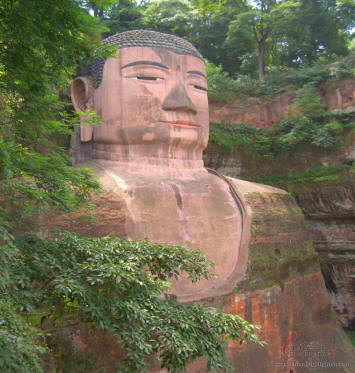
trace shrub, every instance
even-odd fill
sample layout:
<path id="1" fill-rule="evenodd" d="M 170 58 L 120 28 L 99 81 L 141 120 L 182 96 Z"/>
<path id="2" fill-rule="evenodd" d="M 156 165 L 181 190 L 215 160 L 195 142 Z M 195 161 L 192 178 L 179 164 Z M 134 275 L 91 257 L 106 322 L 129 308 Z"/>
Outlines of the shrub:
<path id="1" fill-rule="evenodd" d="M 38 344 L 38 339 L 39 333 L 32 328 L 27 324 L 25 324 L 19 315 L 15 311 L 15 306 L 10 300 L 0 299 L 0 368 L 1 372 L 32 373 L 41 373 L 43 372 L 38 361 L 38 353 L 42 353 L 46 350 Z"/>
<path id="2" fill-rule="evenodd" d="M 292 151 L 297 147 L 303 145 L 310 145 L 322 149 L 327 149 L 336 148 L 338 143 L 334 134 L 328 124 L 324 124 L 320 121 L 316 121 L 308 117 L 302 116 L 288 118 L 281 121 L 271 129 L 245 124 L 239 125 L 227 123 L 210 123 L 210 142 L 232 151 L 244 152 L 250 157 L 256 156 L 265 158 L 272 157 L 276 157 L 281 154 L 286 154 Z"/>
<path id="3" fill-rule="evenodd" d="M 215 101 L 227 101 L 233 99 L 235 96 L 236 88 L 234 80 L 231 78 L 227 72 L 223 71 L 221 66 L 217 66 L 210 62 L 206 60 L 206 68 L 208 87 L 208 96 L 210 100 Z"/>
<path id="4" fill-rule="evenodd" d="M 299 68 L 294 68 L 289 70 L 287 81 L 289 83 L 295 84 L 299 86 L 302 86 L 306 84 L 318 85 L 325 80 L 329 79 L 329 71 L 327 67 L 319 63 L 316 63 L 312 66 L 306 66 Z"/>
<path id="5" fill-rule="evenodd" d="M 225 123 L 218 123 L 212 122 L 210 125 L 210 141 L 229 150 L 247 151 L 252 148 L 259 156 L 266 157 L 271 155 L 272 140 L 269 131 L 267 129 L 260 127 L 259 128 L 248 124 L 237 125 L 224 122 Z"/>
<path id="6" fill-rule="evenodd" d="M 318 91 L 312 84 L 306 84 L 301 88 L 296 91 L 296 95 L 295 104 L 297 110 L 301 115 L 310 117 L 311 118 L 315 118 L 320 117 L 324 114 L 325 110 L 324 109 L 324 105 L 321 101 Z"/>
<path id="7" fill-rule="evenodd" d="M 344 127 L 342 123 L 338 121 L 334 120 L 332 121 L 331 121 L 326 124 L 330 131 L 335 134 L 340 134 L 344 131 Z"/>

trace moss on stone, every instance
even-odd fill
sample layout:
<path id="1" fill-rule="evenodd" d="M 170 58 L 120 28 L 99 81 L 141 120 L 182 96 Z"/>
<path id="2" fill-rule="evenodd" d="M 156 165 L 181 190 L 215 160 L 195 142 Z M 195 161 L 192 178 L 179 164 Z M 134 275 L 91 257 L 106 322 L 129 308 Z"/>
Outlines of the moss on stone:
<path id="1" fill-rule="evenodd" d="M 254 236 L 258 234 L 269 236 L 286 232 L 295 232 L 305 228 L 302 211 L 295 203 L 292 197 L 286 194 L 266 195 L 254 192 L 246 194 L 246 200 L 253 210 L 252 225 L 252 235 Z"/>
<path id="2" fill-rule="evenodd" d="M 252 245 L 249 249 L 248 267 L 245 280 L 238 284 L 236 292 L 250 291 L 267 288 L 278 284 L 282 289 L 284 283 L 302 275 L 319 271 L 318 256 L 314 249 L 311 241 L 306 241 L 297 244 L 281 243 L 274 243 L 258 244 Z"/>
<path id="3" fill-rule="evenodd" d="M 283 174 L 275 175 L 262 179 L 261 181 L 270 185 L 278 186 L 288 190 L 288 191 L 306 187 L 311 188 L 320 185 L 324 187 L 337 185 L 341 185 L 345 183 L 355 183 L 355 176 L 352 172 L 352 167 L 349 165 L 341 165 L 339 166 L 319 166 L 307 169 L 303 173 L 293 174 Z"/>

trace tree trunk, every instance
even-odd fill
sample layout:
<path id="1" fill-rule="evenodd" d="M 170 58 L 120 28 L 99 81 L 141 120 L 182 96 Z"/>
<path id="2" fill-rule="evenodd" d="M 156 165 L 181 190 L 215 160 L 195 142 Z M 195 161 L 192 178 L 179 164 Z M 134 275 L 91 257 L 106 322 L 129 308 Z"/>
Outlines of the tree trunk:
<path id="1" fill-rule="evenodd" d="M 258 46 L 258 70 L 259 80 L 262 80 L 264 76 L 265 70 L 264 53 L 265 55 L 265 42 L 263 41 L 261 41 Z"/>
<path id="2" fill-rule="evenodd" d="M 104 13 L 103 9 L 102 9 L 95 7 L 93 8 L 94 12 L 94 16 L 97 17 L 102 17 L 103 15 L 103 11 Z"/>

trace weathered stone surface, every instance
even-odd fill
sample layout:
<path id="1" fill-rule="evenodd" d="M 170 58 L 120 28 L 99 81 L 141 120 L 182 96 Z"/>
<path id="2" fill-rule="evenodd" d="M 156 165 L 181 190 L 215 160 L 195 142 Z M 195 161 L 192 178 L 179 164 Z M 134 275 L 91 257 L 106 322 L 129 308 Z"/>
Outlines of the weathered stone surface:
<path id="1" fill-rule="evenodd" d="M 263 347 L 252 345 L 239 345 L 232 342 L 228 343 L 227 355 L 234 372 L 243 373 L 298 373 L 315 372 L 350 373 L 354 371 L 355 361 L 354 351 L 343 332 L 337 323 L 335 315 L 330 306 L 328 296 L 325 290 L 322 275 L 319 272 L 299 277 L 285 283 L 283 287 L 277 285 L 265 289 L 231 295 L 224 298 L 222 307 L 225 312 L 237 314 L 254 323 L 261 325 L 261 337 L 267 342 L 267 346 Z M 206 363 L 201 359 L 190 366 L 187 373 L 206 373 Z"/>
<path id="2" fill-rule="evenodd" d="M 322 270 L 326 280 L 326 284 L 331 296 L 332 303 L 339 315 L 339 319 L 343 326 L 354 329 L 355 305 L 355 283 L 355 261 L 354 257 L 355 247 L 355 175 L 349 171 L 345 171 L 338 175 L 335 175 L 328 180 L 322 181 L 322 178 L 309 182 L 290 184 L 284 186 L 294 197 L 306 216 L 307 227 L 312 233 L 315 248 L 319 253 Z M 354 134 L 350 133 L 346 137 L 343 148 L 327 154 L 321 151 L 310 150 L 295 154 L 292 158 L 283 160 L 278 158 L 275 162 L 269 160 L 265 161 L 259 161 L 241 158 L 237 150 L 233 153 L 209 147 L 205 153 L 204 158 L 208 165 L 226 173 L 227 175 L 235 177 L 240 173 L 246 177 L 259 177 L 266 174 L 301 173 L 305 169 L 321 164 L 327 166 L 344 164 L 345 162 L 354 161 L 354 153 L 355 139 Z"/>
<path id="3" fill-rule="evenodd" d="M 282 287 L 284 282 L 307 273 L 319 271 L 317 255 L 313 248 L 311 238 L 307 231 L 302 213 L 292 197 L 282 190 L 268 186 L 232 179 L 238 189 L 245 200 L 248 209 L 251 213 L 252 220 L 251 225 L 251 238 L 248 250 L 248 261 L 246 274 L 243 280 L 237 286 L 238 291 L 262 289 L 278 284 Z"/>
<path id="4" fill-rule="evenodd" d="M 250 233 L 249 216 L 244 210 L 243 202 L 232 195 L 228 182 L 209 172 L 203 167 L 202 152 L 207 145 L 209 128 L 207 91 L 204 61 L 190 44 L 179 38 L 143 30 L 138 32 L 129 32 L 106 39 L 107 43 L 121 46 L 118 58 L 109 58 L 98 65 L 94 63 L 94 85 L 90 76 L 78 77 L 74 82 L 71 89 L 73 104 L 77 110 L 94 109 L 102 116 L 103 124 L 99 126 L 89 126 L 85 116 L 81 116 L 80 133 L 81 143 L 92 143 L 93 159 L 85 164 L 98 175 L 105 191 L 112 193 L 111 200 L 122 197 L 124 201 L 124 221 L 118 220 L 116 230 L 113 223 L 115 212 L 109 213 L 98 233 L 104 229 L 112 234 L 122 236 L 122 222 L 124 226 L 123 238 L 143 239 L 148 237 L 152 241 L 184 246 L 193 249 L 200 249 L 215 265 L 213 272 L 217 277 L 192 285 L 185 277 L 174 283 L 172 292 L 180 300 L 195 300 L 208 296 L 224 294 L 233 290 L 235 283 L 244 275 Z M 75 153 L 81 161 L 87 154 L 78 145 Z M 153 41 L 157 43 L 153 46 L 149 45 Z"/>
<path id="5" fill-rule="evenodd" d="M 327 110 L 339 110 L 348 108 L 354 105 L 355 101 L 355 79 L 348 79 L 338 82 L 329 82 L 321 91 L 321 95 L 325 104 L 326 104 Z"/>
<path id="6" fill-rule="evenodd" d="M 260 126 L 269 127 L 276 123 L 285 116 L 292 105 L 295 96 L 295 92 L 286 92 L 288 93 L 281 94 L 270 100 L 264 100 L 260 98 L 253 98 L 246 101 L 242 99 L 236 99 L 231 102 L 225 103 L 210 103 L 210 120 L 214 122 L 220 122 L 225 121 L 229 123 L 239 124 L 248 123 Z"/>
<path id="7" fill-rule="evenodd" d="M 197 284 L 192 284 L 186 279 L 181 279 L 175 283 L 172 292 L 181 300 L 194 300 L 232 291 L 236 282 L 244 276 L 250 232 L 249 214 L 243 212 L 243 201 L 236 202 L 230 192 L 230 188 L 227 182 L 203 168 L 199 169 L 174 169 L 161 166 L 157 167 L 146 164 L 142 167 L 133 168 L 132 164 L 127 172 L 127 164 L 96 160 L 85 164 L 99 176 L 104 192 L 96 197 L 99 203 L 92 212 L 95 222 L 85 221 L 85 228 L 75 229 L 74 218 L 66 217 L 66 227 L 91 235 L 101 235 L 105 233 L 129 239 L 143 239 L 147 237 L 152 241 L 183 246 L 193 249 L 201 249 L 206 256 L 215 263 L 214 271 L 219 277 L 215 279 L 202 281 Z M 55 223 L 59 227 L 64 225 Z"/>
<path id="8" fill-rule="evenodd" d="M 344 174 L 336 181 L 312 183 L 305 183 L 298 185 L 290 185 L 289 189 L 293 194 L 306 215 L 308 225 L 313 237 L 315 248 L 319 252 L 321 267 L 328 290 L 331 296 L 333 306 L 338 313 L 338 317 L 343 326 L 355 330 L 355 212 L 355 175 L 350 172 Z"/>
<path id="9" fill-rule="evenodd" d="M 91 202 L 95 207 L 92 209 L 81 209 L 73 213 L 57 214 L 52 213 L 48 216 L 42 217 L 40 223 L 42 236 L 49 236 L 54 231 L 64 231 L 75 232 L 90 237 L 97 237 L 113 235 L 117 236 L 123 239 L 127 238 L 127 232 L 126 227 L 129 223 L 127 221 L 126 204 L 120 192 L 112 193 L 105 191 L 92 195 Z"/>
<path id="10" fill-rule="evenodd" d="M 257 126 L 270 127 L 285 117 L 290 109 L 293 105 L 295 97 L 295 92 L 286 92 L 266 101 L 260 98 L 249 98 L 247 101 L 242 99 L 236 99 L 231 102 L 225 103 L 210 103 L 210 121 L 219 122 L 225 121 L 229 123 L 240 124 L 246 123 L 253 124 Z M 355 104 L 355 79 L 348 79 L 340 82 L 333 82 L 321 88 L 319 92 L 328 111 L 348 109 Z"/>
<path id="11" fill-rule="evenodd" d="M 302 214 L 290 195 L 279 189 L 234 179 L 230 179 L 238 190 L 252 218 L 251 225 L 251 241 L 248 251 L 247 271 L 243 280 L 239 282 L 231 294 L 203 298 L 200 302 L 208 306 L 221 308 L 224 312 L 237 314 L 256 324 L 261 325 L 261 336 L 268 344 L 264 348 L 249 344 L 240 346 L 228 341 L 227 356 L 235 372 L 258 373 L 323 372 L 325 368 L 334 373 L 351 373 L 355 365 L 353 349 L 336 320 L 336 314 L 332 310 L 322 275 L 319 271 L 319 264 L 309 236 L 305 231 L 305 224 Z M 88 359 L 86 372 L 94 372 L 100 367 L 105 367 L 109 373 L 114 373 L 119 366 L 123 355 L 122 351 L 112 336 L 82 325 L 77 327 L 64 327 L 57 341 L 62 352 L 64 341 L 69 341 L 75 351 L 83 360 Z M 185 372 L 191 373 L 206 373 L 206 360 L 200 359 L 191 364 Z M 106 194 L 98 208 L 101 212 L 106 211 L 105 200 L 109 205 L 113 198 Z M 115 205 L 123 223 L 126 212 L 125 207 L 123 203 Z M 166 372 L 158 368 L 156 360 L 151 362 L 151 373 Z M 91 233 L 95 233 L 95 222 L 91 222 Z M 95 208 L 92 213 L 96 216 Z"/>

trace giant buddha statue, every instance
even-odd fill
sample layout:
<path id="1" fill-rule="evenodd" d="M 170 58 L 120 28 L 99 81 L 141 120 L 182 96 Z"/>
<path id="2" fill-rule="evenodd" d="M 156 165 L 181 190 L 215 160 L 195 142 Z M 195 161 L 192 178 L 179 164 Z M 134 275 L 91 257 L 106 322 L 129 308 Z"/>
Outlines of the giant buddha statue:
<path id="1" fill-rule="evenodd" d="M 216 277 L 192 285 L 187 279 L 180 279 L 174 286 L 172 292 L 180 299 L 190 300 L 231 291 L 244 271 L 249 234 L 249 220 L 237 191 L 227 180 L 204 167 L 202 153 L 208 143 L 209 121 L 206 74 L 204 60 L 198 51 L 188 42 L 178 37 L 146 30 L 124 32 L 104 39 L 102 43 L 117 46 L 116 56 L 106 59 L 97 57 L 90 69 L 90 76 L 78 77 L 72 85 L 72 100 L 76 110 L 94 109 L 101 117 L 104 124 L 96 126 L 86 125 L 85 118 L 81 118 L 80 135 L 81 142 L 93 142 L 93 159 L 88 164 L 99 176 L 104 189 L 123 194 L 125 202 L 125 238 L 132 239 L 148 238 L 152 241 L 183 246 L 192 249 L 200 249 L 216 265 L 212 271 Z M 117 234 L 113 225 L 111 234 Z"/>
<path id="2" fill-rule="evenodd" d="M 201 250 L 216 265 L 212 270 L 216 277 L 193 284 L 186 278 L 180 278 L 173 283 L 170 293 L 180 301 L 198 301 L 241 316 L 251 322 L 262 325 L 262 338 L 269 343 L 264 349 L 253 345 L 241 346 L 229 343 L 227 350 L 228 359 L 236 371 L 274 373 L 291 372 L 291 368 L 317 362 L 307 351 L 315 347 L 335 352 L 322 357 L 322 363 L 344 362 L 349 365 L 353 360 L 351 346 L 331 316 L 330 304 L 319 268 L 317 257 L 305 228 L 304 218 L 291 196 L 277 188 L 225 177 L 204 167 L 202 153 L 208 142 L 209 120 L 205 65 L 200 53 L 189 43 L 181 38 L 152 31 L 136 30 L 108 37 L 102 43 L 117 46 L 116 55 L 107 59 L 96 58 L 88 74 L 77 78 L 72 85 L 72 100 L 76 110 L 94 109 L 101 116 L 103 124 L 90 127 L 83 114 L 80 125 L 80 138 L 77 142 L 76 157 L 98 175 L 104 190 L 95 201 L 96 206 L 93 212 L 96 222 L 83 221 L 76 215 L 54 217 L 51 222 L 56 229 L 72 230 L 91 236 L 113 235 L 127 239 L 149 239 L 154 242 L 165 243 Z M 86 346 L 87 353 L 95 357 L 98 367 L 110 365 L 113 373 L 120 358 L 109 336 L 106 342 L 87 332 L 78 346 Z M 185 372 L 206 372 L 204 359 L 193 362 Z M 348 372 L 347 368 L 341 367 L 333 372 Z M 306 353 L 292 355 L 294 350 Z"/>

